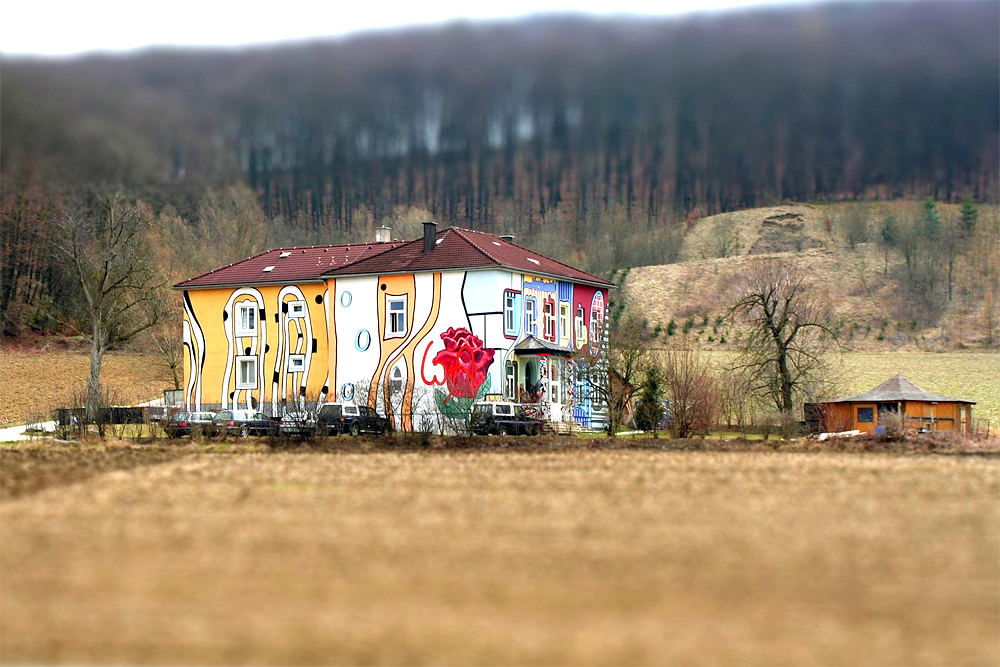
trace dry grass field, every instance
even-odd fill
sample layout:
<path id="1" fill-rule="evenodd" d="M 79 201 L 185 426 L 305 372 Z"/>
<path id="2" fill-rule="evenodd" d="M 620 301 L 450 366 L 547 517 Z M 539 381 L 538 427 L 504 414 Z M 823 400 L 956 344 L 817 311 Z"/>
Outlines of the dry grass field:
<path id="1" fill-rule="evenodd" d="M 867 391 L 898 372 L 928 391 L 977 401 L 977 405 L 973 407 L 973 419 L 988 419 L 994 430 L 1000 429 L 1000 352 L 939 353 L 919 352 L 901 352 L 897 353 L 854 353 L 845 355 L 842 383 L 849 394 Z"/>
<path id="2" fill-rule="evenodd" d="M 895 374 L 901 374 L 927 391 L 976 401 L 973 411 L 974 420 L 988 420 L 995 433 L 1000 427 L 1000 352 L 965 352 L 943 353 L 910 351 L 906 352 L 844 353 L 842 366 L 836 367 L 838 395 L 849 395 L 868 391 Z M 735 357 L 733 352 L 707 351 L 706 355 L 716 367 L 723 367 Z"/>
<path id="3" fill-rule="evenodd" d="M 5 663 L 258 664 L 994 664 L 1000 661 L 1000 460 L 970 456 L 612 450 L 269 453 L 248 447 L 213 454 L 191 445 L 174 450 L 183 457 L 164 462 L 160 449 L 81 448 L 51 456 L 26 448 L 0 450 L 0 475 L 16 477 L 0 507 L 0 620 L 4 629 L 0 660 Z M 46 481 L 29 483 L 36 471 Z"/>
<path id="4" fill-rule="evenodd" d="M 89 354 L 71 351 L 23 351 L 4 349 L 0 355 L 0 424 L 33 420 L 50 414 L 53 409 L 69 405 L 74 393 L 84 391 L 89 370 Z M 102 371 L 102 378 L 114 398 L 127 405 L 161 397 L 163 390 L 172 386 L 170 374 L 159 357 L 153 355 L 112 351 L 105 356 Z"/>

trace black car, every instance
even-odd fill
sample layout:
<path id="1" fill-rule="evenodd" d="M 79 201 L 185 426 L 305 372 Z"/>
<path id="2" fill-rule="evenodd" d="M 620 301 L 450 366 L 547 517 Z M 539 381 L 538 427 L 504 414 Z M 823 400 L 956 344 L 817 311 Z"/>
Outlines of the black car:
<path id="1" fill-rule="evenodd" d="M 489 401 L 474 404 L 470 418 L 472 433 L 479 435 L 538 435 L 541 431 L 542 422 L 537 419 L 527 416 L 523 407 L 514 403 Z"/>
<path id="2" fill-rule="evenodd" d="M 278 422 L 269 418 L 265 414 L 251 410 L 226 410 L 216 414 L 212 424 L 212 434 L 217 436 L 232 435 L 237 435 L 241 437 L 276 435 L 278 431 Z"/>
<path id="3" fill-rule="evenodd" d="M 358 406 L 352 403 L 324 403 L 317 411 L 316 421 L 317 433 L 324 435 L 337 435 L 341 433 L 349 433 L 354 436 L 363 433 L 383 434 L 392 431 L 392 426 L 389 420 L 378 415 L 373 408 L 366 406 Z"/>

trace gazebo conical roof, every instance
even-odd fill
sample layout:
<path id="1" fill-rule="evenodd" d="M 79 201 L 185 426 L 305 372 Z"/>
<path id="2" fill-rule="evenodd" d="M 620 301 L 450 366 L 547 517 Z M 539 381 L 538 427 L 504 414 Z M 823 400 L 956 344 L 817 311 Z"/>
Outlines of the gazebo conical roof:
<path id="1" fill-rule="evenodd" d="M 949 402 L 975 404 L 975 401 L 936 394 L 925 391 L 901 375 L 896 375 L 869 391 L 864 393 L 835 399 L 832 403 L 857 402 L 887 402 L 910 401 L 935 402 Z"/>

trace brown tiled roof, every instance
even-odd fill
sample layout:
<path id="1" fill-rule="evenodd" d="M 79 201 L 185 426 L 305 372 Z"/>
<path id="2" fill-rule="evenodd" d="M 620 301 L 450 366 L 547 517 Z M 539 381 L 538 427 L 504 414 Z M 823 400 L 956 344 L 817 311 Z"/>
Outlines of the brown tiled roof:
<path id="1" fill-rule="evenodd" d="M 386 248 L 358 261 L 327 271 L 325 275 L 332 276 L 414 272 L 497 266 L 515 270 L 604 286 L 613 286 L 611 282 L 579 270 L 494 235 L 455 227 L 451 227 L 437 232 L 435 249 L 428 253 L 423 252 L 423 238 L 407 242 L 392 248 Z"/>
<path id="2" fill-rule="evenodd" d="M 976 404 L 969 400 L 949 397 L 925 391 L 901 375 L 896 375 L 873 389 L 864 393 L 837 399 L 831 402 L 837 403 L 844 402 L 884 402 L 907 401 L 943 402 L 954 402 Z"/>
<path id="3" fill-rule="evenodd" d="M 174 287 L 179 289 L 241 285 L 280 284 L 321 280 L 326 276 L 404 273 L 499 266 L 525 272 L 604 286 L 613 286 L 613 283 L 574 268 L 491 234 L 452 227 L 437 232 L 435 249 L 429 253 L 423 253 L 423 238 L 405 242 L 377 243 L 286 248 L 277 248 L 179 283 Z"/>
<path id="4" fill-rule="evenodd" d="M 237 285 L 282 284 L 297 282 L 320 281 L 326 272 L 375 253 L 402 244 L 397 242 L 302 247 L 294 248 L 277 248 L 181 282 L 173 286 L 180 289 Z M 274 266 L 273 270 L 265 272 L 265 268 Z"/>

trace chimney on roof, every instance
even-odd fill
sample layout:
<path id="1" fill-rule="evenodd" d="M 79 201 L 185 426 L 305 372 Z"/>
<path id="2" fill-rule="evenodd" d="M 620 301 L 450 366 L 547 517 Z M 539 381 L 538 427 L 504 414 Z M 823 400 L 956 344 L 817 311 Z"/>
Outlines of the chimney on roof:
<path id="1" fill-rule="evenodd" d="M 432 222 L 423 222 L 423 253 L 429 253 L 434 250 L 436 243 L 436 223 Z"/>
<path id="2" fill-rule="evenodd" d="M 391 239 L 391 228 L 387 226 L 383 225 L 375 229 L 375 242 L 378 243 L 389 242 Z"/>
<path id="3" fill-rule="evenodd" d="M 508 242 L 509 243 L 513 243 L 514 241 L 514 235 L 501 235 L 499 238 L 504 241 Z"/>

